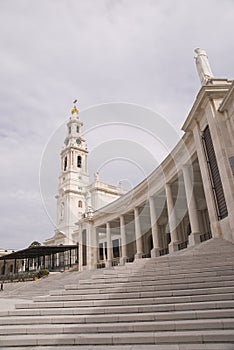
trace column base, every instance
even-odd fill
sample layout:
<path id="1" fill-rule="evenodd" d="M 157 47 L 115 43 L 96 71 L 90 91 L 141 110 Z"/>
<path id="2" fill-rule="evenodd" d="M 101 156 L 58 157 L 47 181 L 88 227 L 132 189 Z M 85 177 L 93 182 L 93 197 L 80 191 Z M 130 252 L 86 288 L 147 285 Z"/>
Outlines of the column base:
<path id="1" fill-rule="evenodd" d="M 92 264 L 88 265 L 88 270 L 96 270 L 97 268 L 97 264 Z"/>
<path id="2" fill-rule="evenodd" d="M 171 242 L 168 247 L 169 247 L 169 253 L 171 253 L 179 250 L 178 246 L 179 244 L 179 242 Z"/>
<path id="3" fill-rule="evenodd" d="M 128 258 L 126 255 L 125 257 L 121 257 L 120 260 L 120 265 L 122 265 L 120 266 L 125 265 L 126 261 L 127 263 Z"/>
<path id="4" fill-rule="evenodd" d="M 136 253 L 135 255 L 135 259 L 142 259 L 143 253 Z"/>
<path id="5" fill-rule="evenodd" d="M 157 257 L 160 256 L 160 248 L 153 248 L 151 251 L 151 258 Z"/>
<path id="6" fill-rule="evenodd" d="M 194 232 L 190 234 L 188 238 L 188 246 L 191 246 L 196 245 L 201 243 L 200 238 L 201 233 L 199 232 Z"/>
<path id="7" fill-rule="evenodd" d="M 86 271 L 87 269 L 87 265 L 83 266 L 81 266 L 79 270 L 80 271 Z"/>
<path id="8" fill-rule="evenodd" d="M 107 260 L 105 264 L 106 269 L 107 268 L 111 268 L 112 266 L 112 260 Z"/>

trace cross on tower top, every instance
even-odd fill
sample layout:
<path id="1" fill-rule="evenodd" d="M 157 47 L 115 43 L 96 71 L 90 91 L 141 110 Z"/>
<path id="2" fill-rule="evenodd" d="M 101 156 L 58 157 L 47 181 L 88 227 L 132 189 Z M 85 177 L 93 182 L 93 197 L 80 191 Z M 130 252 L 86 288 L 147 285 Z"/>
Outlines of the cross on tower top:
<path id="1" fill-rule="evenodd" d="M 73 102 L 74 105 L 72 111 L 71 109 L 71 113 L 72 115 L 80 113 L 79 112 L 78 108 L 77 110 L 76 104 L 78 101 L 76 98 Z"/>

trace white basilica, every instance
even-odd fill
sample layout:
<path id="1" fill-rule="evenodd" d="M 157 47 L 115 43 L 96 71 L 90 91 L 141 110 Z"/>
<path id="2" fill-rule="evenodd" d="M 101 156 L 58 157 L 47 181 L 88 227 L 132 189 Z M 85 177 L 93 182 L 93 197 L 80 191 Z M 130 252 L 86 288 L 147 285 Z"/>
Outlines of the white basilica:
<path id="1" fill-rule="evenodd" d="M 159 166 L 143 181 L 129 192 L 125 193 L 121 186 L 117 187 L 102 183 L 97 173 L 94 182 L 90 184 L 88 170 L 88 151 L 82 131 L 82 122 L 75 104 L 67 125 L 67 134 L 61 154 L 61 168 L 57 197 L 57 226 L 54 236 L 45 242 L 45 246 L 30 248 L 0 257 L 0 274 L 11 273 L 27 269 L 47 268 L 53 270 L 62 266 L 71 267 L 75 262 L 80 270 L 108 267 L 145 258 L 157 257 L 196 245 L 213 237 L 217 237 L 234 242 L 234 80 L 213 77 L 205 50 L 196 49 L 196 65 L 201 82 L 201 86 L 194 103 L 182 127 L 184 134 L 175 147 Z M 106 210 L 100 210 L 104 205 Z"/>
<path id="2" fill-rule="evenodd" d="M 101 183 L 97 175 L 93 184 L 89 184 L 88 165 L 87 167 L 88 152 L 82 133 L 82 125 L 76 106 L 72 110 L 70 119 L 67 125 L 68 129 L 64 147 L 61 153 L 61 174 L 59 180 L 59 189 L 57 197 L 57 229 L 54 236 L 46 241 L 46 245 L 79 243 L 79 270 L 90 269 L 104 266 L 108 267 L 146 257 L 156 257 L 195 245 L 213 237 L 219 237 L 234 242 L 234 84 L 233 80 L 214 78 L 205 51 L 198 48 L 196 52 L 196 66 L 202 86 L 182 128 L 184 135 L 174 149 L 154 172 L 127 194 L 120 188 Z M 104 211 L 98 210 L 103 204 L 107 205 Z"/>

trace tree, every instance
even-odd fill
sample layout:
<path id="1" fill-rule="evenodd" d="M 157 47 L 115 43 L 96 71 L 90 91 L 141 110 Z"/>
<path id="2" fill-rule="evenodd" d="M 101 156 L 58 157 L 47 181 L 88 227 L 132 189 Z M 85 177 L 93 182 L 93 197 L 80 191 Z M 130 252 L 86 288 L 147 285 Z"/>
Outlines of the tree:
<path id="1" fill-rule="evenodd" d="M 41 243 L 37 241 L 33 241 L 30 245 L 29 247 L 41 246 Z"/>

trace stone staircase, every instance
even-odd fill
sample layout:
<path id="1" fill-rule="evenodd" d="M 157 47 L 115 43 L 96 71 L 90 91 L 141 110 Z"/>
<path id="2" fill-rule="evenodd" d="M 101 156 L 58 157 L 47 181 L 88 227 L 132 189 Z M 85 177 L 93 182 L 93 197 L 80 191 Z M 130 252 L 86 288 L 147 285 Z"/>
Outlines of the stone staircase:
<path id="1" fill-rule="evenodd" d="M 212 239 L 195 247 L 169 255 L 158 258 L 138 260 L 134 263 L 109 269 L 102 269 L 92 274 L 88 273 L 88 278 L 77 281 L 73 284 L 68 285 L 63 289 L 51 291 L 49 295 L 36 296 L 32 301 L 16 305 L 16 310 L 4 311 L 0 312 L 0 350 L 7 349 L 67 350 L 71 349 L 120 350 L 196 350 L 201 349 L 234 350 L 234 245 L 229 242 L 219 239 Z"/>
<path id="2" fill-rule="evenodd" d="M 14 299 L 19 297 L 23 299 L 31 299 L 34 297 L 47 294 L 53 289 L 59 290 L 65 288 L 65 285 L 73 283 L 77 280 L 86 279 L 100 272 L 98 271 L 82 271 L 84 272 L 76 271 L 68 271 L 61 273 L 51 273 L 47 276 L 36 281 L 17 282 L 11 283 L 4 283 L 4 293 L 0 293 L 0 301 L 3 297 L 6 298 L 10 298 Z"/>

